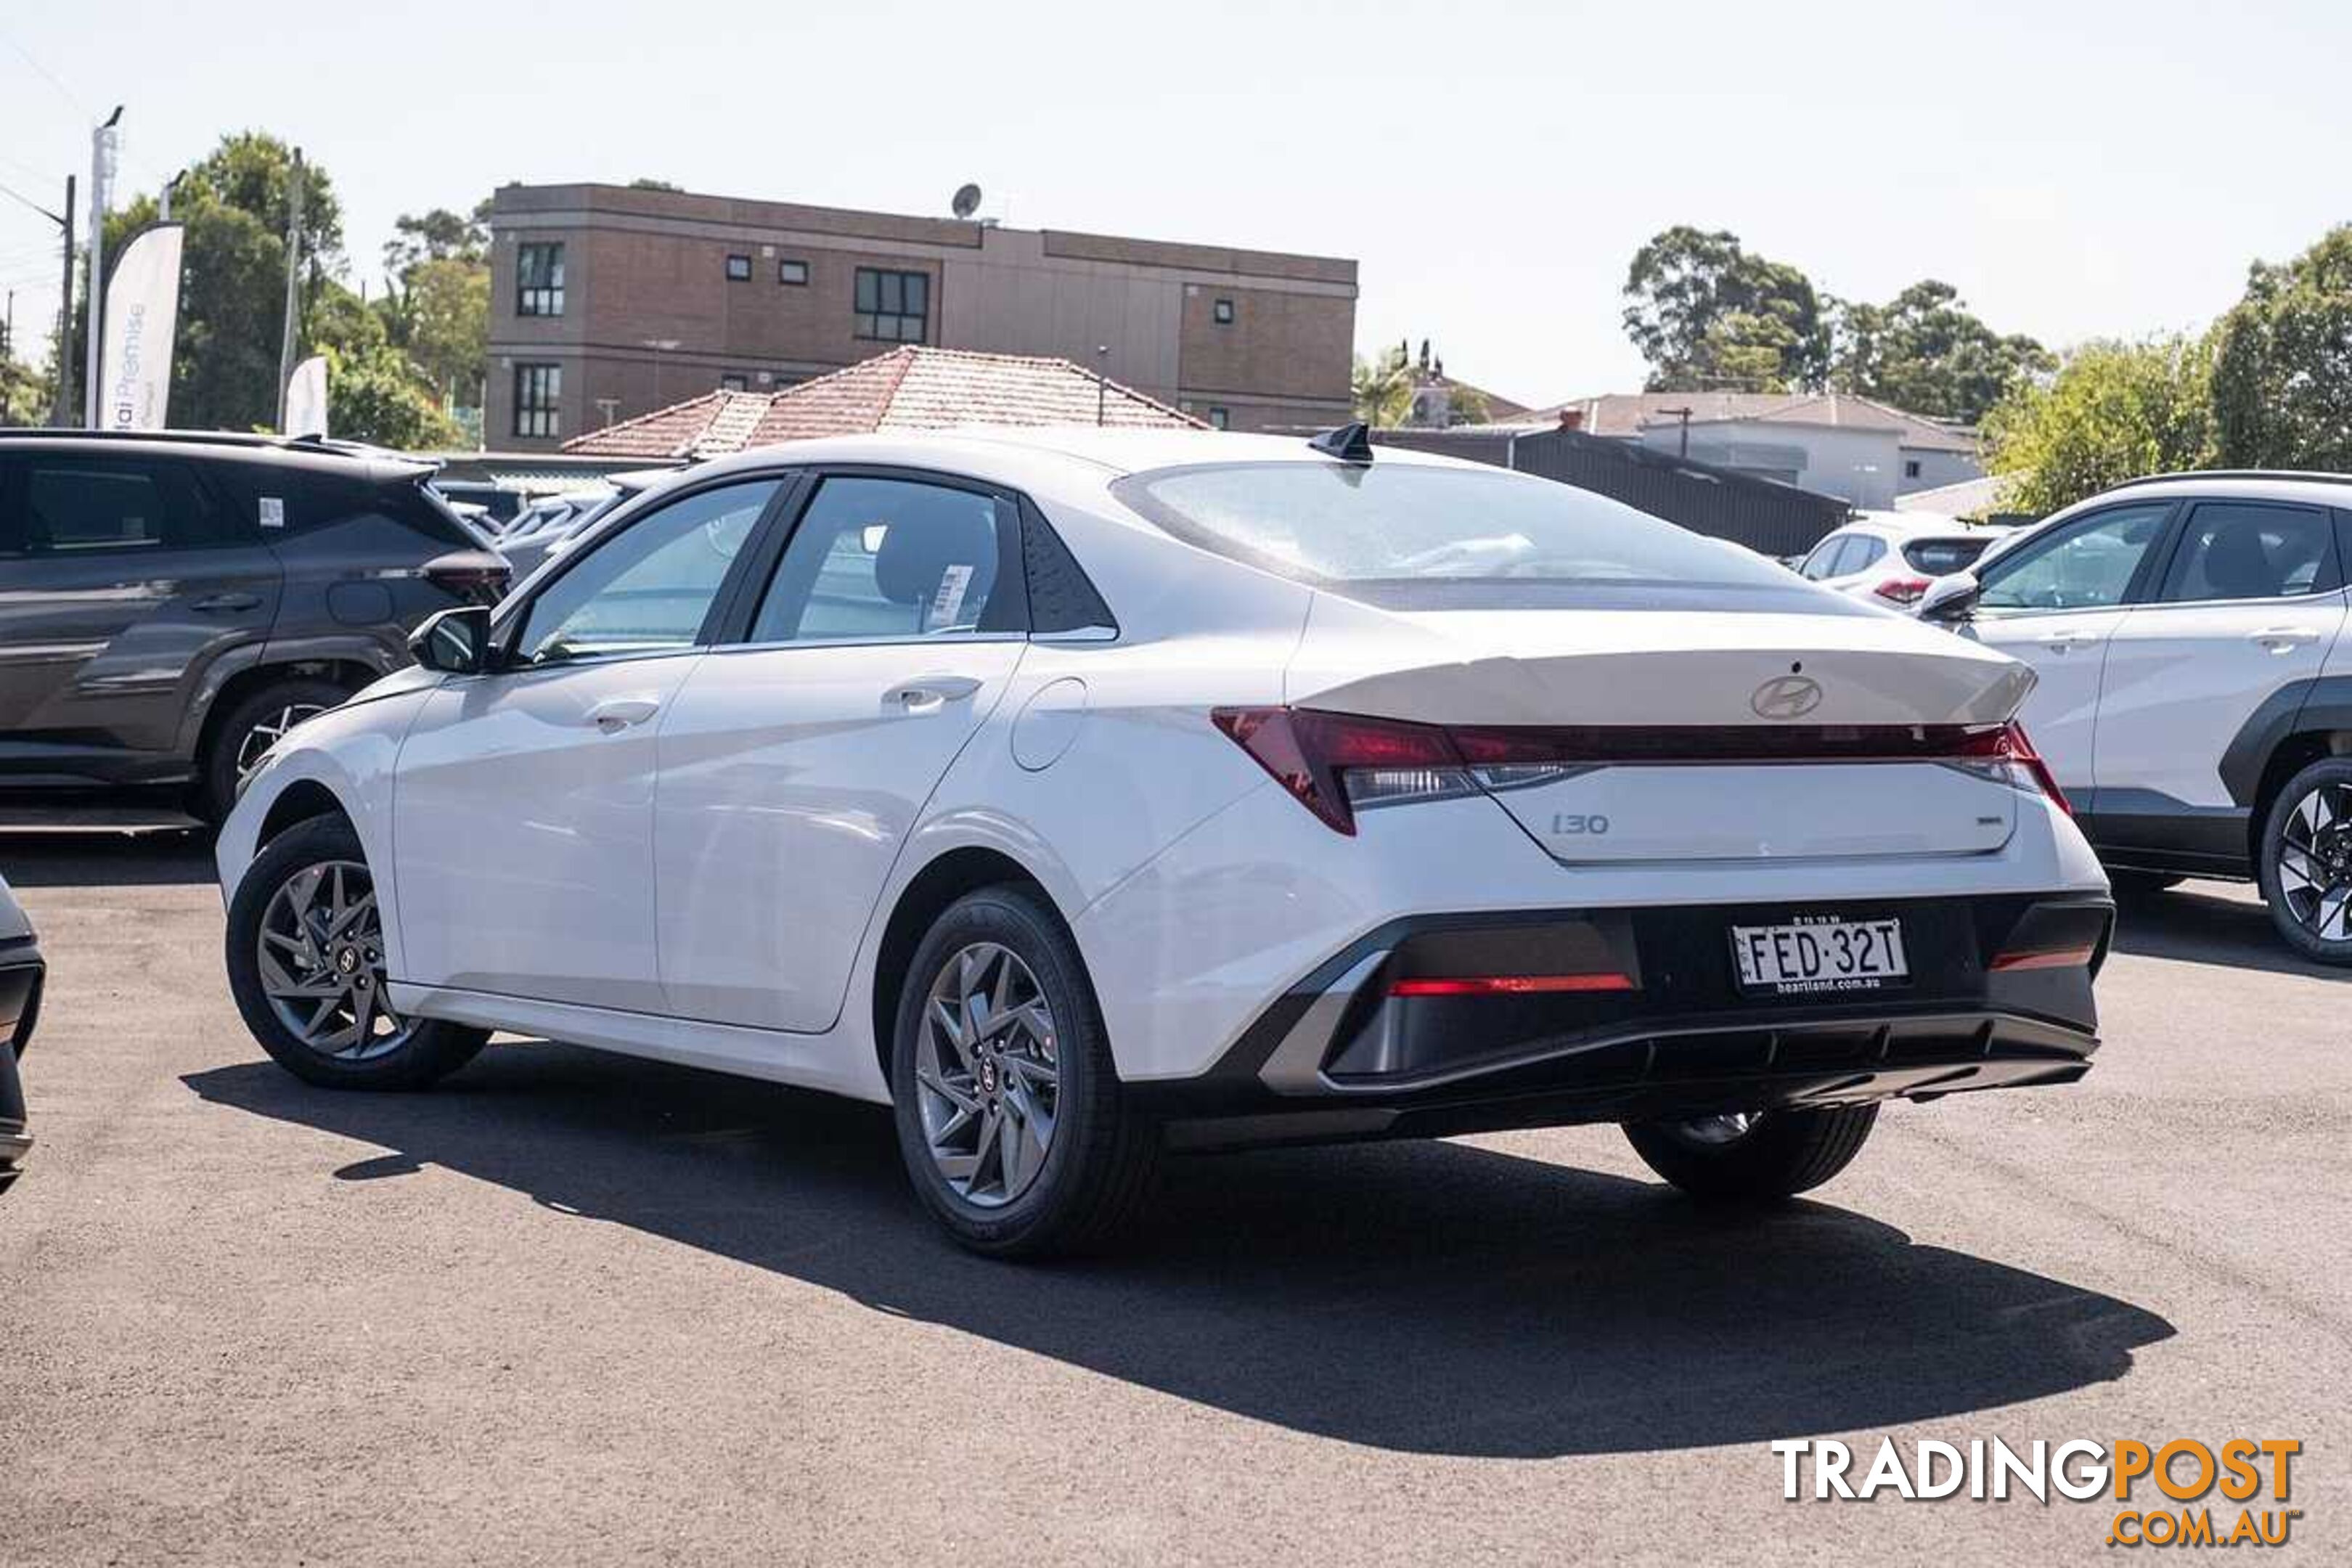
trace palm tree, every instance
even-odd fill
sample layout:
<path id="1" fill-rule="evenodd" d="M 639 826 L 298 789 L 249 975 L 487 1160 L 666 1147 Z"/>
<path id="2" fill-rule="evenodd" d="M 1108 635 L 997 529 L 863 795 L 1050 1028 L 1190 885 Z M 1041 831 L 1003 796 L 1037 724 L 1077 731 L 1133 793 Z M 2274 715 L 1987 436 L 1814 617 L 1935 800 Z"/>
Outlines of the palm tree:
<path id="1" fill-rule="evenodd" d="M 1400 425 L 1410 411 L 1414 377 L 1406 352 L 1402 344 L 1384 351 L 1375 359 L 1357 356 L 1350 379 L 1355 417 L 1377 428 Z"/>

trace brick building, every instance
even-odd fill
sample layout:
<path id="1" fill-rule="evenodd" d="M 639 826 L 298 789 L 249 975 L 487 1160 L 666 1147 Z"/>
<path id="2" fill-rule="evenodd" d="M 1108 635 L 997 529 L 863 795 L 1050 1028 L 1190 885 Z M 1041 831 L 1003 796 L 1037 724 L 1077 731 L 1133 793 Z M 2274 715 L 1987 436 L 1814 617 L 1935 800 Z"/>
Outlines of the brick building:
<path id="1" fill-rule="evenodd" d="M 595 184 L 502 186 L 492 199 L 493 270 L 485 440 L 493 447 L 534 450 L 719 389 L 772 393 L 907 343 L 1067 359 L 1210 424 L 1240 429 L 1339 424 L 1348 416 L 1358 267 L 1350 260 L 1189 245 Z"/>

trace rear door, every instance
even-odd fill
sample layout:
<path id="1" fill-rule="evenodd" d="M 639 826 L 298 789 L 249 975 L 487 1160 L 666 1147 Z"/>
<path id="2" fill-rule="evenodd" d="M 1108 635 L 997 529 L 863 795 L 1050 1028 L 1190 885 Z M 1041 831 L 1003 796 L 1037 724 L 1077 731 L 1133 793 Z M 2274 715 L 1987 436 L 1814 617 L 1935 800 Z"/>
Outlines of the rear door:
<path id="1" fill-rule="evenodd" d="M 716 647 L 687 679 L 662 732 L 655 842 L 662 975 L 669 1010 L 690 1017 L 799 1032 L 824 1031 L 839 1016 L 857 945 L 901 846 L 940 777 L 1001 700 L 1025 647 L 1026 607 L 1015 500 L 987 488 L 940 478 L 866 470 L 823 474 L 793 526 L 774 542 L 774 563 L 734 642 Z"/>
<path id="2" fill-rule="evenodd" d="M 2192 502 L 2161 577 L 2150 594 L 2126 612 L 2111 637 L 2100 708 L 2095 803 L 2103 843 L 2154 836 L 2174 848 L 2194 848 L 2200 820 L 2219 832 L 2221 845 L 2242 854 L 2243 826 L 2218 770 L 2223 754 L 2254 712 L 2281 689 L 2317 675 L 2346 618 L 2346 597 L 2332 512 L 2326 508 L 2263 500 L 2221 500 Z"/>
<path id="3" fill-rule="evenodd" d="M 2150 576 L 2176 503 L 2150 500 L 2105 508 L 2074 519 L 1999 556 L 1979 574 L 1984 592 L 1968 632 L 1982 642 L 2032 665 L 2039 679 L 2020 716 L 2033 742 L 2063 790 L 2086 793 L 2094 786 L 2102 689 L 2110 640 Z"/>
<path id="4" fill-rule="evenodd" d="M 209 670 L 221 660 L 249 657 L 268 637 L 281 595 L 280 567 L 255 527 L 194 462 L 170 455 L 65 452 L 0 457 L 0 731 L 50 753 L 170 752 L 181 742 L 183 721 Z"/>

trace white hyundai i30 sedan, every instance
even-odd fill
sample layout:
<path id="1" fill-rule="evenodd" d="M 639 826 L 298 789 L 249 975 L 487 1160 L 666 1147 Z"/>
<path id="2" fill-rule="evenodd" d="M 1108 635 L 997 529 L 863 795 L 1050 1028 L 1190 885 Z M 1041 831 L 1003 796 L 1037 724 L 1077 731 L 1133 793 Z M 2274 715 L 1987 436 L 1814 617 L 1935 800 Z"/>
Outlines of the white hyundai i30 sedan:
<path id="1" fill-rule="evenodd" d="M 1802 582 L 1773 563 L 1569 486 L 1367 444 L 1355 428 L 1307 439 L 1098 428 L 870 437 L 781 446 L 698 466 L 656 484 L 496 610 L 450 610 L 418 632 L 419 663 L 292 731 L 255 770 L 218 842 L 234 995 L 261 1046 L 303 1079 L 343 1089 L 418 1088 L 452 1072 L 502 1029 L 888 1102 L 916 1190 L 954 1237 L 984 1252 L 1037 1255 L 1098 1237 L 1131 1214 L 1171 1151 L 1617 1121 L 1657 1173 L 1708 1200 L 1768 1200 L 1823 1183 L 1857 1152 L 1883 1100 L 2079 1079 L 2095 1044 L 2092 985 L 2113 921 L 2105 878 L 2013 716 L 2033 678 L 2009 658 Z"/>

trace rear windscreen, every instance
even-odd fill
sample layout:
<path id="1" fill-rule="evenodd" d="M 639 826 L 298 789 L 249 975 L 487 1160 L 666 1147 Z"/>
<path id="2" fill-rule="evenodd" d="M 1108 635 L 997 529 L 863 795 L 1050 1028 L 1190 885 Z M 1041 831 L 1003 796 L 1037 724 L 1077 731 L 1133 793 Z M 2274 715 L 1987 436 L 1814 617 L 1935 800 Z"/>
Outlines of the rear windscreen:
<path id="1" fill-rule="evenodd" d="M 1367 466 L 1300 462 L 1212 465 L 1140 472 L 1112 486 L 1120 500 L 1171 533 L 1211 551 L 1307 584 L 1392 608 L 1619 607 L 1773 609 L 1840 614 L 1855 606 L 1803 583 L 1773 561 L 1735 544 L 1706 537 L 1589 490 L 1506 470 L 1376 462 Z"/>
<path id="2" fill-rule="evenodd" d="M 1989 541 L 1977 539 L 1927 539 L 1909 542 L 1901 546 L 1905 559 L 1914 570 L 1931 575 L 1944 575 L 1967 569 L 1981 555 Z"/>

